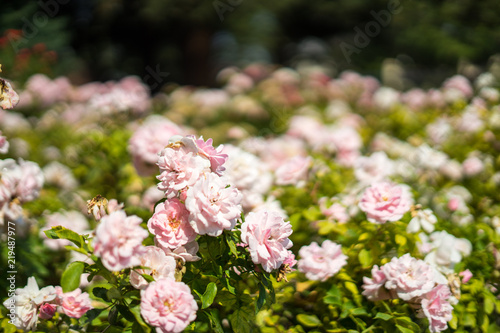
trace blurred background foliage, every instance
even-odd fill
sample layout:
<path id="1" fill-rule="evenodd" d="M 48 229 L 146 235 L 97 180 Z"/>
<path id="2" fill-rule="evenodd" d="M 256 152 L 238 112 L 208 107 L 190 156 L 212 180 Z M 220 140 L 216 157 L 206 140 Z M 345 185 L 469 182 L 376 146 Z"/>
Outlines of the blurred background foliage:
<path id="1" fill-rule="evenodd" d="M 213 0 L 207 1 L 185 0 L 47 0 L 35 1 L 2 0 L 0 16 L 0 58 L 5 68 L 14 68 L 8 76 L 21 81 L 34 72 L 43 72 L 53 76 L 65 74 L 76 84 L 94 80 L 104 81 L 134 74 L 144 78 L 153 71 L 169 72 L 165 81 L 183 84 L 213 86 L 218 71 L 227 66 L 244 66 L 252 61 L 295 66 L 306 61 L 320 64 L 329 68 L 332 75 L 346 69 L 351 69 L 380 77 L 380 69 L 386 58 L 396 59 L 404 68 L 410 84 L 427 86 L 439 84 L 445 78 L 458 71 L 473 77 L 478 71 L 467 63 L 487 67 L 493 55 L 500 52 L 500 3 L 496 0 L 371 0 L 333 0 L 329 1 L 287 0 L 273 2 L 260 0 Z M 348 62 L 340 46 L 342 42 L 355 46 L 356 27 L 364 31 L 368 22 L 374 21 L 373 13 L 379 13 L 392 5 L 400 9 L 398 13 L 391 16 L 389 24 L 381 29 L 360 52 L 353 53 Z M 22 43 L 16 38 L 12 48 L 13 33 L 24 35 Z M 20 70 L 19 61 L 24 65 L 22 73 L 13 73 Z M 161 86 L 152 81 L 154 91 Z"/>

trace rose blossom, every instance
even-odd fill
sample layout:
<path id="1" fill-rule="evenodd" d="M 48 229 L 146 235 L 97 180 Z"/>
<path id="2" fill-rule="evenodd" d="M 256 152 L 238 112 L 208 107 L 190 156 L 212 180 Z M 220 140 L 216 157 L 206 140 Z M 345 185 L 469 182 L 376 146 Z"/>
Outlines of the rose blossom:
<path id="1" fill-rule="evenodd" d="M 149 267 L 148 269 L 138 269 L 130 271 L 130 282 L 133 287 L 137 289 L 145 289 L 149 283 L 140 275 L 145 274 L 150 275 L 157 281 L 162 278 L 175 278 L 176 260 L 171 256 L 167 256 L 161 248 L 153 246 L 148 246 L 144 255 L 142 256 L 140 266 Z"/>
<path id="2" fill-rule="evenodd" d="M 394 290 L 399 298 L 408 301 L 415 297 L 420 296 L 432 290 L 436 282 L 437 278 L 435 270 L 428 264 L 422 260 L 415 259 L 408 254 L 406 254 L 399 258 L 394 258 L 388 263 L 384 265 L 381 269 L 387 279 L 384 287 L 389 290 Z"/>
<path id="3" fill-rule="evenodd" d="M 64 293 L 61 287 L 57 286 L 55 287 L 58 297 L 59 311 L 65 314 L 70 317 L 75 318 L 81 318 L 85 313 L 93 308 L 88 293 L 82 292 L 80 288 L 78 288 L 70 292 Z"/>
<path id="4" fill-rule="evenodd" d="M 242 196 L 238 189 L 231 187 L 227 187 L 227 182 L 222 178 L 213 173 L 209 173 L 206 178 L 202 178 L 187 190 L 185 204 L 190 213 L 189 222 L 194 230 L 199 234 L 207 234 L 215 237 L 220 235 L 224 229 L 231 230 L 235 225 L 238 218 L 240 217 L 242 209 L 240 204 Z"/>
<path id="5" fill-rule="evenodd" d="M 40 290 L 34 277 L 29 277 L 26 287 L 16 289 L 15 296 L 8 299 L 2 304 L 9 309 L 13 301 L 15 304 L 15 317 L 12 321 L 16 327 L 25 330 L 35 330 L 37 323 L 37 313 L 38 307 L 45 303 L 52 302 L 56 297 L 56 289 L 52 286 L 48 286 L 41 289 Z"/>
<path id="6" fill-rule="evenodd" d="M 174 249 L 166 248 L 162 247 L 160 243 L 155 244 L 164 251 L 167 256 L 170 256 L 176 259 L 180 259 L 184 262 L 191 262 L 200 260 L 201 258 L 196 255 L 199 249 L 199 244 L 195 241 L 190 242 L 184 245 Z"/>
<path id="7" fill-rule="evenodd" d="M 388 221 L 397 221 L 410 209 L 412 202 L 411 193 L 407 187 L 387 182 L 378 182 L 380 183 L 375 183 L 364 191 L 364 192 L 359 203 L 359 208 L 367 214 L 368 221 L 381 224 L 385 223 Z"/>
<path id="8" fill-rule="evenodd" d="M 209 173 L 211 165 L 209 160 L 199 155 L 198 150 L 193 140 L 189 140 L 186 138 L 180 138 L 181 141 L 171 143 L 168 147 L 161 151 L 158 162 L 161 174 L 156 178 L 161 181 L 158 185 L 159 190 L 165 191 L 166 198 L 172 198 L 176 196 L 178 192 L 189 186 L 194 185 L 199 178 L 204 174 Z M 170 141 L 178 139 L 176 137 Z"/>
<path id="9" fill-rule="evenodd" d="M 21 173 L 16 189 L 16 194 L 20 200 L 24 202 L 31 201 L 38 197 L 41 189 L 43 187 L 44 179 L 43 173 L 38 164 L 34 162 L 29 161 L 19 160 L 19 165 Z"/>
<path id="10" fill-rule="evenodd" d="M 387 278 L 381 268 L 380 270 L 378 265 L 374 265 L 371 272 L 372 274 L 372 278 L 364 277 L 363 278 L 364 285 L 363 283 L 362 288 L 365 290 L 361 293 L 370 300 L 373 301 L 385 300 L 388 299 L 395 298 L 395 295 L 391 295 L 391 294 L 384 286 L 387 281 Z"/>
<path id="11" fill-rule="evenodd" d="M 49 319 L 53 317 L 57 309 L 57 305 L 48 303 L 45 303 L 40 306 L 40 311 L 38 315 L 39 318 L 42 319 Z"/>
<path id="12" fill-rule="evenodd" d="M 276 181 L 276 185 L 292 185 L 299 186 L 304 183 L 307 179 L 307 173 L 310 166 L 312 162 L 312 158 L 309 156 L 305 157 L 301 156 L 295 156 L 287 161 L 283 164 L 275 171 Z"/>
<path id="13" fill-rule="evenodd" d="M 135 215 L 127 217 L 124 211 L 116 211 L 102 218 L 95 231 L 94 244 L 94 255 L 100 257 L 105 267 L 112 271 L 119 271 L 125 268 L 140 265 L 140 256 L 143 252 L 142 241 L 148 236 L 148 232 L 140 226 L 142 220 Z"/>
<path id="14" fill-rule="evenodd" d="M 309 246 L 304 246 L 298 251 L 301 258 L 298 262 L 298 270 L 304 273 L 309 280 L 318 280 L 325 281 L 330 277 L 336 274 L 347 262 L 347 256 L 343 254 L 341 246 L 329 240 L 325 240 L 320 247 L 316 242 L 312 242 Z"/>
<path id="15" fill-rule="evenodd" d="M 466 270 L 459 273 L 460 274 L 458 275 L 462 277 L 462 283 L 467 283 L 473 276 L 472 272 L 468 269 L 466 269 Z"/>
<path id="16" fill-rule="evenodd" d="M 184 204 L 180 202 L 177 198 L 166 200 L 166 201 L 157 205 L 153 215 L 148 222 L 148 229 L 155 237 L 155 242 L 161 244 L 162 247 L 167 247 L 173 249 L 186 244 L 194 240 L 197 234 L 190 225 L 188 220 L 189 214 Z"/>
<path id="17" fill-rule="evenodd" d="M 275 269 L 278 269 L 289 256 L 287 249 L 289 249 L 293 244 L 288 238 L 292 233 L 292 228 L 290 222 L 285 222 L 279 213 L 272 211 L 259 211 L 249 213 L 241 227 L 241 236 L 242 242 L 248 245 L 252 260 L 256 264 L 261 264 L 265 271 L 270 272 Z"/>
<path id="18" fill-rule="evenodd" d="M 472 245 L 469 240 L 462 238 L 458 238 L 444 231 L 440 231 L 430 234 L 430 245 L 431 252 L 425 257 L 425 261 L 437 267 L 441 271 L 445 273 L 451 273 L 455 265 L 461 262 L 463 256 L 468 256 L 472 250 Z"/>
<path id="19" fill-rule="evenodd" d="M 361 157 L 357 158 L 354 164 L 354 172 L 356 177 L 359 181 L 363 183 L 368 184 L 379 181 L 383 181 L 386 177 L 392 175 L 394 167 L 392 162 L 387 156 L 384 152 L 375 152 L 369 157 Z"/>
<path id="20" fill-rule="evenodd" d="M 420 317 L 426 317 L 429 321 L 429 328 L 430 332 L 440 332 L 448 328 L 447 324 L 452 318 L 453 307 L 448 300 L 452 297 L 449 287 L 444 284 L 438 285 L 429 292 L 421 297 L 421 309 L 418 315 Z"/>
<path id="21" fill-rule="evenodd" d="M 482 160 L 475 156 L 471 156 L 464 160 L 462 164 L 465 175 L 470 176 L 474 176 L 480 173 L 484 170 L 484 164 Z"/>
<path id="22" fill-rule="evenodd" d="M 228 158 L 227 154 L 222 153 L 224 146 L 220 145 L 215 149 L 212 144 L 213 140 L 210 138 L 205 142 L 202 136 L 197 140 L 194 136 L 190 136 L 195 140 L 196 145 L 198 148 L 198 154 L 204 157 L 210 161 L 211 171 L 221 176 L 225 169 L 224 164 Z"/>
<path id="23" fill-rule="evenodd" d="M 332 203 L 328 208 L 327 205 L 328 198 L 323 197 L 319 199 L 319 204 L 321 212 L 324 215 L 330 220 L 335 221 L 339 223 L 346 223 L 349 219 L 349 215 L 345 206 L 340 203 L 336 202 Z M 334 199 L 336 198 L 331 198 Z"/>
<path id="24" fill-rule="evenodd" d="M 141 314 L 147 323 L 156 327 L 157 333 L 174 333 L 181 332 L 187 327 L 189 323 L 195 320 L 198 308 L 197 304 L 192 295 L 190 289 L 185 283 L 166 278 L 150 283 L 148 287 L 141 293 Z"/>

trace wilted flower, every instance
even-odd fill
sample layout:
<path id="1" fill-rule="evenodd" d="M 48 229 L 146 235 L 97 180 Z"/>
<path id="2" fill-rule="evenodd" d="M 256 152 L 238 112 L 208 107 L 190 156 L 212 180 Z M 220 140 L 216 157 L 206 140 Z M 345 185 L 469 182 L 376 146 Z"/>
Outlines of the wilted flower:
<path id="1" fill-rule="evenodd" d="M 338 273 L 343 266 L 347 264 L 347 256 L 343 254 L 341 246 L 329 240 L 325 240 L 320 247 L 316 242 L 312 242 L 309 246 L 303 246 L 299 251 L 299 255 L 301 258 L 298 262 L 298 270 L 304 273 L 308 279 L 325 281 L 330 277 Z"/>
<path id="2" fill-rule="evenodd" d="M 292 228 L 290 222 L 285 222 L 280 214 L 272 211 L 260 211 L 258 212 L 250 212 L 241 227 L 241 238 L 243 242 L 248 245 L 252 260 L 256 264 L 261 264 L 265 271 L 270 272 L 275 269 L 278 269 L 289 256 L 288 250 L 293 244 L 288 238 L 292 233 Z"/>
<path id="3" fill-rule="evenodd" d="M 141 314 L 147 323 L 155 327 L 158 333 L 180 333 L 196 318 L 197 304 L 192 295 L 189 287 L 182 282 L 178 282 L 169 278 L 150 283 L 148 287 L 142 292 L 141 299 Z"/>
<path id="4" fill-rule="evenodd" d="M 15 107 L 19 102 L 19 96 L 14 90 L 9 82 L 5 80 L 0 78 L 0 107 L 3 109 L 11 109 Z"/>
<path id="5" fill-rule="evenodd" d="M 107 215 L 106 213 L 106 209 L 108 204 L 108 200 L 100 195 L 98 195 L 92 199 L 87 201 L 88 214 L 93 215 L 96 220 L 99 221 L 103 216 Z"/>

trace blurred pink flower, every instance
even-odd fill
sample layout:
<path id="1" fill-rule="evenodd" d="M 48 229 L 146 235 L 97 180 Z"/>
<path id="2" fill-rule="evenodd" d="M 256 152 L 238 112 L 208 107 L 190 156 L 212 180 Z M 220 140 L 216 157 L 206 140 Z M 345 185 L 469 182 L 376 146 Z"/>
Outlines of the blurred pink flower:
<path id="1" fill-rule="evenodd" d="M 19 165 L 21 173 L 16 189 L 16 196 L 23 202 L 31 201 L 38 197 L 40 191 L 43 186 L 44 180 L 43 172 L 37 163 L 29 161 L 20 160 Z"/>
<path id="2" fill-rule="evenodd" d="M 73 88 L 69 80 L 65 77 L 59 77 L 53 80 L 43 74 L 36 74 L 31 76 L 26 83 L 26 91 L 33 95 L 37 101 L 38 101 L 44 106 L 49 106 L 57 102 L 65 101 L 69 96 Z"/>
<path id="3" fill-rule="evenodd" d="M 288 237 L 292 234 L 292 228 L 290 222 L 285 222 L 279 213 L 272 211 L 260 211 L 258 212 L 250 212 L 245 219 L 245 221 L 241 226 L 241 238 L 242 242 L 248 245 L 248 249 L 251 255 L 252 261 L 256 264 L 261 264 L 265 271 L 270 272 L 275 269 L 278 269 L 289 256 L 288 250 L 293 244 Z"/>
<path id="4" fill-rule="evenodd" d="M 140 256 L 145 252 L 141 242 L 148 236 L 148 231 L 144 229 L 140 226 L 142 220 L 135 215 L 127 217 L 124 211 L 116 211 L 102 218 L 96 229 L 93 243 L 95 255 L 101 258 L 104 266 L 111 271 L 118 271 L 127 268 L 140 265 Z"/>
<path id="5" fill-rule="evenodd" d="M 342 249 L 340 245 L 330 241 L 331 240 L 325 240 L 320 247 L 316 242 L 312 242 L 309 246 L 303 246 L 299 251 L 299 255 L 301 258 L 298 262 L 298 270 L 304 273 L 309 280 L 316 280 L 325 281 L 332 276 L 339 272 L 342 267 L 346 265 L 347 261 L 347 256 L 342 253 Z"/>
<path id="6" fill-rule="evenodd" d="M 463 172 L 468 176 L 474 176 L 480 173 L 484 170 L 484 164 L 482 160 L 475 156 L 471 156 L 464 160 L 462 164 L 463 168 Z"/>
<path id="7" fill-rule="evenodd" d="M 44 227 L 40 230 L 40 237 L 44 240 L 44 245 L 53 250 L 62 250 L 66 246 L 74 244 L 68 240 L 64 239 L 50 239 L 45 235 L 44 231 L 56 226 L 62 226 L 77 233 L 81 234 L 89 232 L 89 224 L 87 220 L 84 215 L 77 211 L 61 211 L 46 216 L 46 223 Z"/>
<path id="8" fill-rule="evenodd" d="M 148 230 L 154 235 L 156 244 L 160 244 L 164 248 L 169 248 L 174 249 L 195 240 L 197 235 L 189 223 L 188 219 L 189 213 L 184 204 L 180 202 L 178 198 L 173 198 L 157 205 L 153 215 L 148 222 Z"/>
<path id="9" fill-rule="evenodd" d="M 130 139 L 128 148 L 133 158 L 137 170 L 140 175 L 146 175 L 154 173 L 155 168 L 147 167 L 152 166 L 158 162 L 158 154 L 169 144 L 169 140 L 172 136 L 181 134 L 182 130 L 175 124 L 166 118 L 156 115 L 154 115 L 147 118 L 143 124 L 136 130 Z M 146 172 L 146 170 L 153 171 L 151 172 Z"/>
<path id="10" fill-rule="evenodd" d="M 447 329 L 447 324 L 452 318 L 453 307 L 448 300 L 452 296 L 449 287 L 444 284 L 439 284 L 429 292 L 422 296 L 421 303 L 421 312 L 419 312 L 419 317 L 426 317 L 429 321 L 429 328 L 430 332 L 440 332 Z"/>
<path id="11" fill-rule="evenodd" d="M 398 297 L 406 301 L 410 300 L 413 298 L 421 296 L 430 291 L 435 286 L 437 279 L 435 271 L 430 265 L 422 260 L 415 259 L 408 254 L 406 254 L 398 258 L 394 258 L 388 263 L 384 265 L 381 269 L 387 280 L 384 287 L 389 290 L 394 290 Z"/>
<path id="12" fill-rule="evenodd" d="M 9 142 L 8 142 L 6 137 L 1 135 L 2 133 L 0 130 L 0 153 L 2 154 L 6 154 L 8 152 L 9 146 Z"/>
<path id="13" fill-rule="evenodd" d="M 329 219 L 327 220 L 332 220 L 341 223 L 346 223 L 349 219 L 349 215 L 348 215 L 346 207 L 339 203 L 335 202 L 328 207 L 327 208 L 327 203 L 328 199 L 325 197 L 321 197 L 319 203 L 320 209 L 323 215 Z"/>
<path id="14" fill-rule="evenodd" d="M 462 98 L 467 99 L 473 96 L 473 89 L 468 79 L 461 75 L 456 75 L 450 78 L 449 78 L 443 83 L 443 87 L 446 95 L 452 93 L 454 98 L 447 97 L 453 101 Z"/>
<path id="15" fill-rule="evenodd" d="M 287 161 L 283 164 L 275 171 L 276 181 L 276 185 L 290 185 L 299 186 L 307 180 L 307 173 L 312 163 L 312 158 L 309 156 L 305 157 L 301 156 L 295 156 Z"/>
<path id="16" fill-rule="evenodd" d="M 58 297 L 57 302 L 59 306 L 59 311 L 64 314 L 70 317 L 75 318 L 81 318 L 85 313 L 93 308 L 88 293 L 82 292 L 80 288 L 78 288 L 70 292 L 64 293 L 61 287 L 57 286 L 55 287 Z"/>
<path id="17" fill-rule="evenodd" d="M 397 185 L 389 182 L 378 182 L 380 183 L 375 183 L 364 191 L 364 192 L 359 203 L 359 208 L 367 214 L 368 221 L 375 223 L 382 224 L 391 221 L 397 221 L 409 210 L 412 204 L 412 199 L 411 194 L 408 188 L 401 185 Z"/>
<path id="18" fill-rule="evenodd" d="M 157 333 L 180 333 L 187 327 L 189 323 L 195 320 L 198 307 L 189 287 L 182 282 L 178 282 L 169 278 L 165 278 L 152 283 L 141 293 L 141 314 L 147 323 L 155 327 Z"/>
<path id="19" fill-rule="evenodd" d="M 152 276 L 157 281 L 163 278 L 175 278 L 176 262 L 173 256 L 167 256 L 161 248 L 153 246 L 147 246 L 145 252 L 145 253 L 140 259 L 141 261 L 140 266 L 148 267 L 148 269 L 135 269 L 130 272 L 130 282 L 133 287 L 137 289 L 145 289 L 149 283 L 140 275 L 145 274 Z"/>
<path id="20" fill-rule="evenodd" d="M 191 242 L 177 248 L 173 249 L 163 247 L 158 243 L 155 244 L 159 247 L 164 251 L 167 256 L 170 256 L 176 259 L 180 259 L 184 262 L 191 262 L 200 260 L 201 258 L 196 255 L 199 249 L 199 244 L 195 241 Z"/>
<path id="21" fill-rule="evenodd" d="M 370 184 L 379 181 L 383 181 L 387 177 L 394 173 L 394 167 L 393 163 L 387 156 L 385 152 L 374 152 L 371 156 L 367 157 L 363 156 L 356 159 L 354 163 L 354 173 L 357 179 L 361 182 L 365 184 Z"/>
<path id="22" fill-rule="evenodd" d="M 466 269 L 466 270 L 459 273 L 459 277 L 460 275 L 462 278 L 462 283 L 467 283 L 473 276 L 473 275 L 469 269 Z"/>
<path id="23" fill-rule="evenodd" d="M 207 234 L 215 237 L 220 235 L 224 229 L 229 230 L 233 229 L 238 218 L 240 217 L 242 210 L 240 203 L 242 199 L 242 195 L 240 191 L 233 187 L 227 187 L 228 184 L 225 179 L 220 177 L 213 173 L 209 173 L 205 178 L 201 178 L 192 186 L 187 190 L 185 203 L 187 208 L 190 213 L 189 222 L 194 230 L 199 234 Z"/>

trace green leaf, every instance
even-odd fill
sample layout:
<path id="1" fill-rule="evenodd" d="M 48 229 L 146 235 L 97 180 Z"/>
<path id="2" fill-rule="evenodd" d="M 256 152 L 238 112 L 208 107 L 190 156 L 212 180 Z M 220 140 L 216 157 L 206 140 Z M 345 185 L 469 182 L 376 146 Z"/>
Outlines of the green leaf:
<path id="1" fill-rule="evenodd" d="M 331 304 L 339 306 L 339 307 L 342 306 L 341 294 L 340 290 L 337 286 L 333 285 L 327 293 L 324 299 L 324 302 L 327 304 Z"/>
<path id="2" fill-rule="evenodd" d="M 131 322 L 135 321 L 135 318 L 133 314 L 129 309 L 128 307 L 122 304 L 116 305 L 119 312 L 127 321 Z"/>
<path id="3" fill-rule="evenodd" d="M 204 309 L 208 307 L 212 304 L 217 293 L 217 287 L 215 283 L 214 282 L 210 282 L 207 286 L 205 291 L 202 297 L 201 296 L 202 304 L 202 309 Z"/>
<path id="4" fill-rule="evenodd" d="M 355 283 L 348 281 L 347 280 L 344 284 L 347 290 L 348 290 L 354 295 L 358 295 L 359 293 L 358 289 Z"/>
<path id="5" fill-rule="evenodd" d="M 61 280 L 61 286 L 64 292 L 69 292 L 74 290 L 78 288 L 80 284 L 80 277 L 83 272 L 84 268 L 84 263 L 76 261 L 69 264 L 66 268 L 62 275 Z"/>
<path id="6" fill-rule="evenodd" d="M 129 308 L 130 312 L 134 315 L 136 321 L 141 327 L 143 331 L 143 332 L 148 333 L 152 332 L 150 326 L 145 323 L 140 313 L 140 308 L 139 304 L 138 306 L 131 308 Z"/>
<path id="7" fill-rule="evenodd" d="M 298 314 L 296 318 L 297 318 L 298 322 L 308 327 L 316 327 L 321 325 L 321 321 L 319 319 L 316 315 L 300 314 Z"/>
<path id="8" fill-rule="evenodd" d="M 253 312 L 246 307 L 241 307 L 229 316 L 229 320 L 231 324 L 232 331 L 236 333 L 250 333 L 254 332 L 254 328 L 251 324 L 255 322 L 255 315 L 254 317 Z"/>
<path id="9" fill-rule="evenodd" d="M 256 303 L 256 312 L 260 311 L 265 302 L 267 292 L 265 286 L 261 283 L 259 283 L 259 295 L 258 299 Z"/>
<path id="10" fill-rule="evenodd" d="M 387 321 L 394 317 L 392 315 L 380 312 L 378 312 L 374 318 L 375 319 L 380 319 L 386 321 Z"/>
<path id="11" fill-rule="evenodd" d="M 85 317 L 87 318 L 84 324 L 87 323 L 92 323 L 92 321 L 98 317 L 104 310 L 105 309 L 91 309 L 85 313 Z"/>
<path id="12" fill-rule="evenodd" d="M 410 329 L 404 327 L 400 325 L 396 324 L 395 326 L 398 328 L 399 332 L 406 333 L 412 333 L 417 332 Z"/>
<path id="13" fill-rule="evenodd" d="M 358 257 L 359 261 L 363 267 L 370 267 L 372 262 L 372 257 L 371 252 L 365 249 L 363 249 L 359 252 Z"/>
<path id="14" fill-rule="evenodd" d="M 210 309 L 210 311 L 205 311 L 201 312 L 201 314 L 206 316 L 209 320 L 213 332 L 218 333 L 222 333 L 224 332 L 220 322 L 219 315 L 218 311 L 215 309 Z"/>
<path id="15" fill-rule="evenodd" d="M 105 301 L 109 302 L 110 300 L 107 294 L 108 288 L 98 287 L 94 287 L 92 290 L 92 292 L 95 297 L 103 299 Z"/>
<path id="16" fill-rule="evenodd" d="M 65 239 L 70 241 L 74 243 L 77 247 L 82 248 L 83 243 L 84 245 L 84 240 L 82 236 L 75 232 L 65 228 L 61 226 L 55 226 L 57 227 L 52 227 L 51 229 L 44 231 L 44 232 L 48 238 L 53 239 Z"/>

